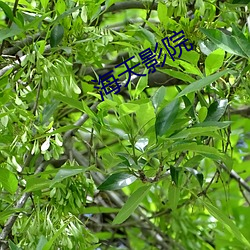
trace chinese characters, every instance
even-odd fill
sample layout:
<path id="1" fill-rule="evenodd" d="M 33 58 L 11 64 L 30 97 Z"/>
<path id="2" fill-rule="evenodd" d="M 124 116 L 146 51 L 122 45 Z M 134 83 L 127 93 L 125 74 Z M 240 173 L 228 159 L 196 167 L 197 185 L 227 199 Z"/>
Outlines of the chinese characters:
<path id="1" fill-rule="evenodd" d="M 183 30 L 178 33 L 174 31 L 174 35 L 162 39 L 161 41 L 173 61 L 175 61 L 174 56 L 178 55 L 176 49 L 177 47 L 179 52 L 178 58 L 180 58 L 182 54 L 182 49 L 181 44 L 187 51 L 191 51 L 193 49 L 193 45 L 189 42 L 190 48 L 187 47 L 188 39 L 181 40 L 185 37 Z M 94 88 L 98 89 L 102 99 L 104 102 L 103 91 L 106 95 L 113 92 L 117 94 L 121 91 L 121 86 L 119 83 L 119 78 L 117 78 L 112 74 L 113 70 L 112 70 L 107 73 L 99 77 L 98 82 L 98 86 L 94 86 Z M 153 73 L 156 71 L 156 67 L 164 67 L 166 59 L 166 54 L 164 54 L 163 62 L 158 63 L 157 59 L 159 60 L 162 54 L 162 47 L 157 58 L 156 54 L 158 46 L 158 43 L 156 43 L 154 51 L 148 48 L 138 54 L 141 60 L 143 65 L 149 70 L 148 73 Z M 127 87 L 131 79 L 132 75 L 142 76 L 146 76 L 146 74 L 138 74 L 132 70 L 140 65 L 140 63 L 130 67 L 127 62 L 131 60 L 136 56 L 132 56 L 126 60 L 114 67 L 116 68 L 120 66 L 125 66 L 126 70 L 118 75 L 118 77 L 128 73 L 128 78 L 124 86 Z M 97 82 L 96 80 L 92 80 L 92 82 Z M 173 44 L 171 46 L 170 40 Z"/>

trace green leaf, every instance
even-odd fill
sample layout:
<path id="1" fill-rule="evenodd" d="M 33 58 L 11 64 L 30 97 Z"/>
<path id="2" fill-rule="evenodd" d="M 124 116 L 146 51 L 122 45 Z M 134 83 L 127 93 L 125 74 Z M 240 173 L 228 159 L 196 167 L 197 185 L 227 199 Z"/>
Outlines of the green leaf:
<path id="1" fill-rule="evenodd" d="M 51 12 L 46 12 L 45 14 L 41 16 L 39 15 L 40 16 L 35 16 L 35 18 L 32 16 L 28 15 L 32 21 L 25 26 L 24 29 L 26 31 L 31 30 L 29 29 L 34 29 L 34 28 L 36 29 L 47 16 L 48 18 L 51 14 Z M 27 13 L 25 15 L 27 18 Z"/>
<path id="2" fill-rule="evenodd" d="M 168 203 L 170 208 L 174 211 L 177 209 L 178 202 L 180 197 L 180 189 L 172 182 L 169 187 L 168 192 Z"/>
<path id="3" fill-rule="evenodd" d="M 35 140 L 50 136 L 51 135 L 59 134 L 67 131 L 73 129 L 79 128 L 79 126 L 71 125 L 67 125 L 65 126 L 64 126 L 54 130 L 53 132 L 45 133 L 41 135 L 37 135 L 39 136 L 33 138 L 32 141 Z"/>
<path id="4" fill-rule="evenodd" d="M 249 43 L 248 39 L 245 38 L 243 39 L 239 37 L 235 37 L 236 40 L 240 47 L 249 58 L 250 56 L 250 41 Z"/>
<path id="5" fill-rule="evenodd" d="M 16 177 L 12 172 L 7 169 L 3 168 L 0 168 L 0 182 L 4 188 L 5 189 L 12 194 L 14 194 L 16 191 L 18 187 L 18 181 Z"/>
<path id="6" fill-rule="evenodd" d="M 234 24 L 232 22 L 232 35 L 236 37 L 238 37 L 244 40 L 247 38 L 245 36 L 240 29 Z"/>
<path id="7" fill-rule="evenodd" d="M 170 172 L 171 178 L 175 185 L 178 186 L 179 173 L 181 169 L 179 168 L 175 168 L 177 167 L 170 166 Z"/>
<path id="8" fill-rule="evenodd" d="M 208 109 L 204 106 L 202 106 L 198 112 L 198 117 L 200 122 L 203 122 L 205 119 L 207 115 Z"/>
<path id="9" fill-rule="evenodd" d="M 96 114 L 93 112 L 94 111 L 90 109 L 85 101 L 82 100 L 82 106 L 84 111 L 90 118 L 95 119 L 96 118 Z"/>
<path id="10" fill-rule="evenodd" d="M 44 9 L 46 9 L 49 2 L 49 0 L 40 0 L 41 4 Z"/>
<path id="11" fill-rule="evenodd" d="M 50 41 L 50 43 L 51 47 L 55 47 L 60 43 L 63 38 L 64 32 L 64 27 L 60 24 L 59 24 L 55 26 L 54 27 L 51 32 Z"/>
<path id="12" fill-rule="evenodd" d="M 188 139 L 193 138 L 195 137 L 204 135 L 205 136 L 207 132 L 214 131 L 220 128 L 216 127 L 192 127 L 187 129 L 186 129 L 176 134 L 171 136 L 170 139 Z"/>
<path id="13" fill-rule="evenodd" d="M 79 9 L 83 7 L 83 5 L 81 4 L 68 10 L 63 13 L 57 17 L 55 21 L 52 23 L 57 23 L 61 20 L 68 16 L 69 15 L 70 15 L 75 12 L 79 10 Z"/>
<path id="14" fill-rule="evenodd" d="M 70 223 L 68 222 L 69 223 L 63 222 L 65 223 L 64 226 L 63 226 L 58 230 L 54 233 L 53 237 L 46 243 L 42 250 L 47 250 L 51 249 L 52 246 L 54 242 L 65 229 L 68 225 Z"/>
<path id="15" fill-rule="evenodd" d="M 24 191 L 25 192 L 37 191 L 42 190 L 49 188 L 51 184 L 51 180 L 46 179 L 41 177 L 38 178 L 37 176 L 26 177 L 26 187 Z"/>
<path id="16" fill-rule="evenodd" d="M 232 164 L 230 161 L 231 158 L 229 157 L 225 154 L 219 152 L 216 148 L 205 145 L 197 145 L 197 144 L 193 142 L 191 143 L 183 144 L 183 146 L 178 144 L 172 147 L 171 151 L 172 153 L 177 152 L 179 152 L 185 150 L 196 152 L 215 161 L 221 160 L 230 168 Z"/>
<path id="17" fill-rule="evenodd" d="M 94 206 L 90 206 L 92 207 L 84 207 L 80 208 L 81 215 L 82 214 L 97 214 L 110 213 L 114 213 L 119 212 L 120 209 L 111 207 Z"/>
<path id="18" fill-rule="evenodd" d="M 167 7 L 165 3 L 161 2 L 158 3 L 157 11 L 158 17 L 160 21 L 162 24 L 166 24 L 168 20 L 167 13 Z"/>
<path id="19" fill-rule="evenodd" d="M 120 224 L 123 222 L 131 215 L 141 202 L 148 192 L 151 186 L 149 185 L 145 185 L 139 188 L 131 195 L 130 196 L 127 201 L 121 209 L 117 215 L 112 223 L 113 224 Z"/>
<path id="20" fill-rule="evenodd" d="M 173 101 L 160 111 L 156 117 L 155 127 L 156 135 L 157 136 L 161 136 L 166 133 L 174 122 L 178 113 L 179 107 L 179 103 L 178 99 L 174 99 Z"/>
<path id="21" fill-rule="evenodd" d="M 105 3 L 105 5 L 106 9 L 107 9 L 117 1 L 118 0 L 106 0 Z"/>
<path id="22" fill-rule="evenodd" d="M 216 29 L 208 29 L 200 28 L 201 32 L 202 32 L 214 43 L 220 48 L 232 54 L 238 55 L 244 57 L 246 57 L 246 55 L 237 42 L 236 38 L 232 36 L 229 36 L 225 34 L 221 31 Z"/>
<path id="23" fill-rule="evenodd" d="M 200 199 L 203 203 L 210 214 L 214 217 L 220 222 L 221 222 L 226 229 L 230 232 L 231 232 L 233 236 L 234 236 L 239 240 L 246 246 L 249 248 L 250 248 L 250 243 L 240 231 L 233 221 L 228 218 L 223 212 L 211 204 Z"/>
<path id="24" fill-rule="evenodd" d="M 224 70 L 220 72 L 219 72 L 201 79 L 194 82 L 189 85 L 182 91 L 177 95 L 177 98 L 187 94 L 190 93 L 200 90 L 210 84 L 217 80 L 224 75 L 230 72 L 230 70 Z"/>
<path id="25" fill-rule="evenodd" d="M 185 162 L 184 167 L 193 168 L 194 166 L 198 166 L 200 163 L 204 158 L 202 155 L 196 155 L 194 156 Z"/>
<path id="26" fill-rule="evenodd" d="M 155 38 L 154 34 L 150 31 L 144 28 L 139 26 L 139 30 L 138 31 L 138 26 L 135 26 L 137 30 L 136 29 L 135 36 L 136 37 L 140 38 L 141 41 L 146 40 L 150 42 L 152 46 L 155 46 L 156 42 L 155 43 Z"/>
<path id="27" fill-rule="evenodd" d="M 10 240 L 8 241 L 10 249 L 11 250 L 23 250 L 20 248 L 16 245 Z"/>
<path id="28" fill-rule="evenodd" d="M 81 102 L 77 100 L 63 95 L 59 93 L 55 92 L 53 95 L 54 98 L 62 102 L 67 104 L 72 107 L 77 109 L 83 112 L 85 112 L 85 111 Z"/>
<path id="29" fill-rule="evenodd" d="M 202 53 L 206 55 L 209 55 L 210 53 L 218 48 L 218 46 L 211 41 L 209 40 L 201 41 L 201 40 L 197 43 L 199 43 L 199 46 Z"/>
<path id="30" fill-rule="evenodd" d="M 186 108 L 189 110 L 187 111 L 190 117 L 194 120 L 196 120 L 196 116 L 194 110 L 194 108 L 189 99 L 189 98 L 186 97 L 188 96 L 182 96 L 183 102 L 184 100 L 185 108 Z M 181 88 L 180 90 L 179 86 L 176 86 L 176 87 L 179 93 L 180 91 L 181 93 Z"/>
<path id="31" fill-rule="evenodd" d="M 52 181 L 51 186 L 55 184 L 56 183 L 60 182 L 66 178 L 71 177 L 69 176 L 73 176 L 86 171 L 86 169 L 82 167 L 76 166 L 77 167 L 70 166 L 66 166 L 68 167 L 61 168 L 56 175 Z"/>
<path id="32" fill-rule="evenodd" d="M 193 50 L 189 51 L 185 51 L 185 49 L 182 53 L 181 59 L 187 61 L 191 63 L 192 65 L 197 66 L 198 60 L 199 62 L 200 55 L 199 53 Z"/>
<path id="33" fill-rule="evenodd" d="M 236 39 L 237 42 L 241 48 L 248 57 L 250 57 L 250 45 L 249 41 L 238 27 L 234 24 L 232 24 L 232 34 Z"/>
<path id="34" fill-rule="evenodd" d="M 37 250 L 43 250 L 43 248 L 46 244 L 48 242 L 45 236 L 43 235 L 41 235 L 37 246 L 36 249 Z"/>
<path id="35" fill-rule="evenodd" d="M 58 108 L 59 102 L 55 100 L 52 100 L 49 104 L 45 104 L 44 107 L 42 114 L 42 124 L 46 124 L 50 119 L 53 115 L 56 109 Z"/>
<path id="36" fill-rule="evenodd" d="M 228 127 L 228 126 L 233 123 L 230 121 L 216 122 L 218 121 L 203 121 L 205 122 L 198 123 L 192 126 L 195 127 L 217 127 L 217 129 L 220 129 Z"/>
<path id="37" fill-rule="evenodd" d="M 176 71 L 172 69 L 159 69 L 159 71 L 169 75 L 175 78 L 179 79 L 183 81 L 188 82 L 190 83 L 195 81 L 195 79 L 187 74 L 179 71 Z"/>
<path id="38" fill-rule="evenodd" d="M 219 121 L 220 119 L 224 114 L 226 110 L 228 104 L 228 100 L 226 99 L 221 99 L 223 100 L 216 101 L 210 105 L 208 109 L 208 113 L 206 118 L 204 122 L 213 121 Z"/>
<path id="39" fill-rule="evenodd" d="M 9 208 L 7 207 L 5 211 L 0 212 L 0 222 L 3 223 L 4 223 L 6 219 L 8 219 L 9 216 L 15 213 L 22 212 L 24 211 L 23 207 L 22 209 L 17 209 Z"/>
<path id="40" fill-rule="evenodd" d="M 191 64 L 187 62 L 179 60 L 177 60 L 177 63 L 183 67 L 185 71 L 185 73 L 188 73 L 200 76 L 201 77 L 203 77 L 203 75 L 199 69 L 198 67 L 194 66 Z"/>
<path id="41" fill-rule="evenodd" d="M 166 87 L 162 86 L 155 92 L 156 93 L 152 96 L 151 100 L 154 108 L 156 111 L 164 99 L 166 92 Z"/>
<path id="42" fill-rule="evenodd" d="M 119 109 L 120 113 L 122 113 L 124 115 L 130 114 L 140 109 L 140 105 L 139 104 L 131 103 L 121 103 L 123 104 L 119 105 Z"/>
<path id="43" fill-rule="evenodd" d="M 186 167 L 185 169 L 193 175 L 195 176 L 199 183 L 201 187 L 202 187 L 204 179 L 204 177 L 202 173 L 193 168 Z"/>
<path id="44" fill-rule="evenodd" d="M 223 64 L 224 61 L 225 51 L 221 49 L 218 49 L 209 54 L 205 61 L 205 72 L 207 76 L 210 75 L 220 69 Z"/>
<path id="45" fill-rule="evenodd" d="M 7 38 L 14 36 L 16 36 L 23 32 L 24 30 L 19 28 L 19 27 L 15 25 L 10 28 L 0 30 L 0 42 Z"/>
<path id="46" fill-rule="evenodd" d="M 14 21 L 14 17 L 13 13 L 11 9 L 7 4 L 2 1 L 0 1 L 0 8 L 2 8 L 6 16 L 12 21 Z"/>
<path id="47" fill-rule="evenodd" d="M 138 98 L 138 97 L 145 88 L 147 87 L 148 83 L 148 70 L 146 67 L 143 73 L 144 74 L 146 74 L 146 76 L 141 76 L 136 86 L 136 88 L 134 94 L 134 98 Z"/>
<path id="48" fill-rule="evenodd" d="M 129 185 L 134 182 L 137 178 L 133 175 L 124 172 L 121 172 L 113 174 L 106 179 L 98 188 L 100 190 L 117 190 Z"/>

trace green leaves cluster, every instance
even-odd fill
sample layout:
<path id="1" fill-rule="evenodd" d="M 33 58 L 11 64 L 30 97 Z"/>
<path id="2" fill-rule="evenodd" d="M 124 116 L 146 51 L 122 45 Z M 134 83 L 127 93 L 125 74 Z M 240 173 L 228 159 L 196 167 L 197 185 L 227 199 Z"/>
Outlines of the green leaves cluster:
<path id="1" fill-rule="evenodd" d="M 187 0 L 169 1 L 159 1 L 148 19 L 150 4 L 142 3 L 144 8 L 123 10 L 117 13 L 115 9 L 129 1 L 44 1 L 21 1 L 14 12 L 13 1 L 0 2 L 0 40 L 4 41 L 2 55 L 10 51 L 8 47 L 22 47 L 18 57 L 13 54 L 2 56 L 0 62 L 0 130 L 1 134 L 0 149 L 0 218 L 1 228 L 5 228 L 6 221 L 18 212 L 18 217 L 6 239 L 11 249 L 101 249 L 122 247 L 127 242 L 135 249 L 165 249 L 164 242 L 169 242 L 171 249 L 249 249 L 249 194 L 242 184 L 248 185 L 249 124 L 248 113 L 243 113 L 239 106 L 249 105 L 249 36 L 242 22 L 241 5 L 247 5 L 245 1 L 220 2 L 216 3 L 200 0 L 193 3 Z M 137 53 L 149 48 L 154 49 L 155 44 L 173 32 L 183 30 L 186 36 L 194 46 L 194 50 L 189 52 L 183 49 L 182 56 L 174 61 L 167 57 L 164 67 L 156 70 L 167 75 L 169 80 L 158 86 L 152 82 L 145 65 L 135 69 L 136 73 L 147 74 L 116 95 L 111 92 L 102 103 L 91 81 L 97 76 L 114 69 L 114 64 L 136 54 L 131 66 L 141 61 Z M 22 207 L 16 206 L 23 194 L 30 194 Z M 28 36 L 32 36 L 32 43 L 26 41 L 24 45 L 19 42 Z M 238 172 L 242 179 L 232 177 L 232 169 Z M 114 74 L 118 76 L 125 68 L 116 68 Z M 131 3 L 138 7 L 142 2 Z M 144 20 L 138 22 L 135 16 Z M 171 79 L 177 80 L 173 85 Z"/>

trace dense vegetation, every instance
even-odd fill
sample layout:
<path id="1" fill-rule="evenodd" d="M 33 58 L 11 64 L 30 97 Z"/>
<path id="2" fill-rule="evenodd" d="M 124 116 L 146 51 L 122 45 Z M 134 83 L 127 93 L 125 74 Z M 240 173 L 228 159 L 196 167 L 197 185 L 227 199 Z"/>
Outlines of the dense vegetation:
<path id="1" fill-rule="evenodd" d="M 250 249 L 250 184 L 249 152 L 250 142 L 250 89 L 249 78 L 250 36 L 250 18 L 248 0 L 219 1 L 187 0 L 154 1 L 80 0 L 9 0 L 0 2 L 0 133 L 0 249 L 34 249 L 38 250 L 59 249 L 214 249 Z M 185 35 L 187 49 L 182 45 L 182 53 L 179 57 L 179 46 L 175 47 L 177 52 L 172 59 L 162 41 L 182 31 Z M 143 61 L 146 52 L 150 53 L 150 49 L 156 54 L 155 62 L 160 64 L 154 68 Z M 110 78 L 109 87 L 100 90 L 104 74 Z M 171 40 L 172 50 L 176 44 Z M 133 68 L 133 74 L 127 70 Z"/>

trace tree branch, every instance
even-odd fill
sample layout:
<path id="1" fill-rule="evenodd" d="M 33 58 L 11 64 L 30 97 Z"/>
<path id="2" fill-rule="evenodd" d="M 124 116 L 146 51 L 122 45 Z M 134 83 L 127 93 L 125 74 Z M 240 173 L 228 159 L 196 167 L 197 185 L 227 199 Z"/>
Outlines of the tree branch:
<path id="1" fill-rule="evenodd" d="M 15 60 L 13 63 L 6 66 L 0 70 L 0 77 L 4 75 L 6 72 L 12 69 L 14 69 L 14 70 L 19 68 L 21 65 L 20 66 L 20 61 L 23 62 L 27 56 L 28 55 L 25 55 L 21 57 L 20 56 L 19 60 Z M 50 45 L 46 45 L 45 47 L 45 51 L 44 51 L 45 53 L 50 51 L 51 48 Z"/>
<path id="2" fill-rule="evenodd" d="M 78 121 L 74 123 L 74 126 L 76 126 L 76 128 L 70 130 L 65 133 L 63 137 L 64 142 L 68 140 L 70 136 L 72 136 L 79 128 L 79 127 L 85 123 L 89 117 L 87 114 L 83 114 L 79 119 Z M 95 112 L 97 109 L 97 105 L 98 107 L 99 102 L 95 102 L 90 108 L 91 110 Z"/>
<path id="3" fill-rule="evenodd" d="M 230 176 L 230 177 L 238 182 L 240 186 L 242 186 L 246 191 L 250 192 L 250 187 L 237 173 L 233 170 L 229 170 L 226 166 L 226 165 L 222 163 L 223 164 L 219 164 L 220 168 L 221 168 L 227 172 Z"/>
<path id="4" fill-rule="evenodd" d="M 26 46 L 30 45 L 34 42 L 45 36 L 45 32 L 40 32 L 38 33 L 37 33 L 32 36 L 28 36 L 24 39 L 13 44 L 13 47 L 7 48 L 3 50 L 3 55 L 15 55 L 15 54 Z"/>
<path id="5" fill-rule="evenodd" d="M 130 9 L 148 9 L 148 6 L 152 5 L 151 9 L 153 10 L 157 10 L 157 8 L 158 4 L 156 3 L 153 4 L 150 2 L 144 2 L 146 3 L 132 1 L 130 2 L 122 2 L 116 3 L 111 6 L 107 9 L 106 8 L 104 5 L 101 10 L 105 13 L 112 12 L 125 11 L 123 10 Z"/>

